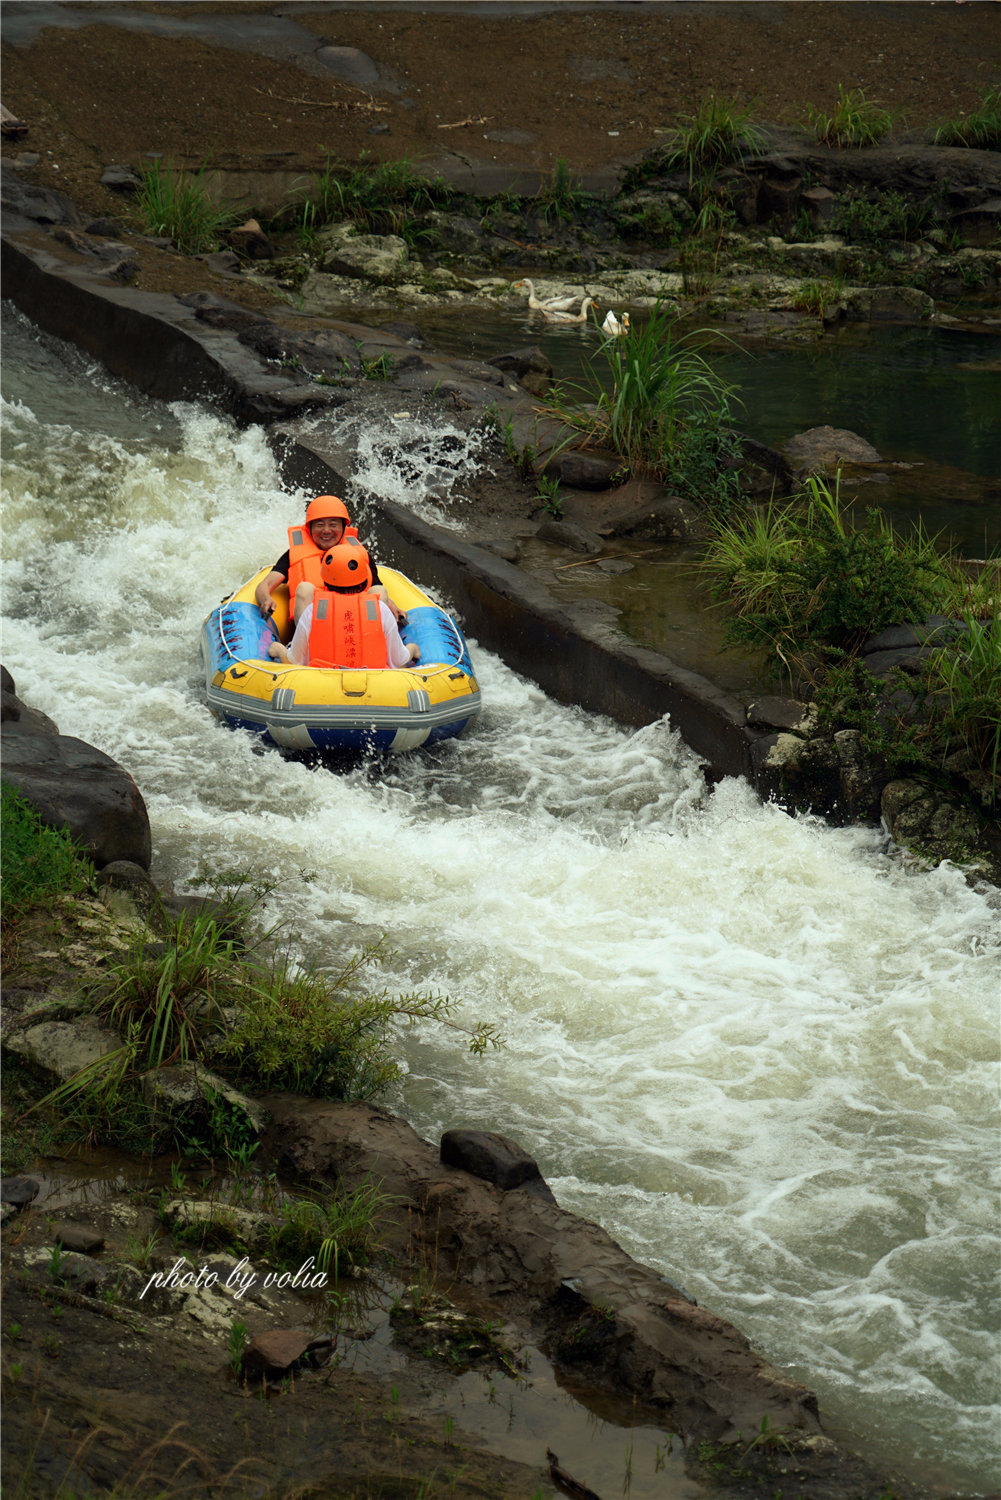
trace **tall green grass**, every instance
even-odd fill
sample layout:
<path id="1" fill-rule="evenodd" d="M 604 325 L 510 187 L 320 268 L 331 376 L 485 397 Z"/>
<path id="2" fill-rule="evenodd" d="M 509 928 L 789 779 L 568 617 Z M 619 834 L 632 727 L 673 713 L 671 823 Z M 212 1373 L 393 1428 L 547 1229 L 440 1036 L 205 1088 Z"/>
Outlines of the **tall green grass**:
<path id="1" fill-rule="evenodd" d="M 838 100 L 829 114 L 810 107 L 807 113 L 817 141 L 839 148 L 861 148 L 876 144 L 893 129 L 894 116 L 866 98 L 864 91 L 860 89 L 846 91 L 843 85 L 839 85 Z"/>
<path id="2" fill-rule="evenodd" d="M 773 660 L 801 670 L 807 658 L 831 652 L 854 654 L 869 636 L 890 625 L 923 618 L 946 598 L 949 588 L 948 569 L 934 541 L 919 526 L 906 536 L 896 532 L 882 514 L 871 510 L 860 527 L 842 503 L 837 481 L 833 490 L 823 481 L 811 476 L 804 497 L 719 523 L 707 549 L 704 564 L 715 599 L 725 602 L 733 613 L 727 631 L 733 640 L 764 648 Z"/>
<path id="3" fill-rule="evenodd" d="M 982 620 L 968 614 L 964 618 L 965 631 L 955 644 L 934 652 L 927 670 L 927 680 L 931 693 L 929 699 L 929 718 L 932 729 L 943 741 L 942 754 L 946 760 L 960 749 L 984 777 L 986 795 L 984 800 L 996 805 L 1001 799 L 1001 614 L 996 610 L 992 619 Z"/>
<path id="4" fill-rule="evenodd" d="M 693 114 L 681 116 L 683 123 L 676 127 L 669 140 L 665 164 L 672 169 L 685 168 L 691 186 L 700 177 L 714 173 L 716 169 L 733 162 L 740 162 L 760 149 L 764 140 L 763 130 L 753 123 L 751 111 L 739 107 L 736 101 L 709 92 L 702 98 Z"/>
<path id="5" fill-rule="evenodd" d="M 136 196 L 136 208 L 146 233 L 151 235 L 169 237 L 183 254 L 196 254 L 216 249 L 224 232 L 233 226 L 238 217 L 233 210 L 221 205 L 209 194 L 204 181 L 207 169 L 204 164 L 193 176 L 157 162 L 140 172 L 141 185 Z"/>
<path id="6" fill-rule="evenodd" d="M 298 210 L 297 220 L 301 234 L 308 237 L 327 224 L 347 218 L 372 233 L 396 233 L 409 240 L 414 237 L 413 215 L 418 212 L 449 201 L 453 190 L 442 178 L 429 179 L 418 172 L 408 159 L 382 163 L 361 162 L 351 170 L 341 169 L 328 159 L 323 171 L 315 176 Z"/>
<path id="7" fill-rule="evenodd" d="M 961 119 L 945 123 L 937 129 L 934 139 L 936 145 L 997 151 L 1001 150 L 1001 86 L 996 86 L 987 90 L 980 106 Z"/>
<path id="8" fill-rule="evenodd" d="M 723 463 L 732 449 L 727 427 L 732 406 L 736 401 L 735 388 L 718 375 L 700 351 L 698 336 L 678 334 L 676 317 L 658 303 L 645 323 L 633 325 L 629 339 L 605 338 L 589 363 L 583 383 L 557 386 L 546 402 L 549 413 L 583 436 L 588 445 L 614 449 L 635 473 L 672 481 L 697 498 L 713 498 L 732 476 Z"/>

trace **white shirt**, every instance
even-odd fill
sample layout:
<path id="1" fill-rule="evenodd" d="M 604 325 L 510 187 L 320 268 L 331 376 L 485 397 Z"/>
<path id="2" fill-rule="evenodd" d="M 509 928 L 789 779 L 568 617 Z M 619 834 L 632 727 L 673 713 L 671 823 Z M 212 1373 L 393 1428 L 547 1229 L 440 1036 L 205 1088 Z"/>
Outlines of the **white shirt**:
<path id="1" fill-rule="evenodd" d="M 402 640 L 394 616 L 384 601 L 379 598 L 380 619 L 387 646 L 390 667 L 398 668 L 410 664 L 411 659 L 408 647 Z M 313 607 L 311 603 L 303 612 L 298 622 L 289 650 L 290 662 L 299 665 L 309 665 L 309 635 L 313 617 Z"/>

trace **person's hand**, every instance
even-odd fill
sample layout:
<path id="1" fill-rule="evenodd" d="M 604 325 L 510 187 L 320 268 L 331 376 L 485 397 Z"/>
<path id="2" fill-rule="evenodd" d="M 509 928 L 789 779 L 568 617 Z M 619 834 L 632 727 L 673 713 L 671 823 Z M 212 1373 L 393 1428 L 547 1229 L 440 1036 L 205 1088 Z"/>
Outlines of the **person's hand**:
<path id="1" fill-rule="evenodd" d="M 416 662 L 420 660 L 420 650 L 416 643 L 410 643 L 408 647 L 411 661 Z"/>
<path id="2" fill-rule="evenodd" d="M 274 613 L 275 607 L 274 601 L 269 594 L 266 598 L 258 598 L 256 602 L 259 610 L 262 616 L 265 620 L 269 620 Z"/>
<path id="3" fill-rule="evenodd" d="M 268 655 L 270 659 L 283 662 L 288 663 L 289 659 L 287 649 L 278 641 L 276 640 L 269 643 L 268 648 Z"/>

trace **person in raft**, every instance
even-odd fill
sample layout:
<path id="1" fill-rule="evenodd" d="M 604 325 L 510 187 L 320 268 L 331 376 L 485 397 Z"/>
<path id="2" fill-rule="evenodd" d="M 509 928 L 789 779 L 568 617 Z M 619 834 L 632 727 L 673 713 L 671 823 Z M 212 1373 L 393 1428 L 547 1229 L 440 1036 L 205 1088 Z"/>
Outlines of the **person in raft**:
<path id="1" fill-rule="evenodd" d="M 372 566 L 367 551 L 355 537 L 347 536 L 343 542 L 330 548 L 321 559 L 321 586 L 317 588 L 307 581 L 300 584 L 297 593 L 305 601 L 289 648 L 275 640 L 268 645 L 269 657 L 287 664 L 355 669 L 400 668 L 420 659 L 417 645 L 404 643 L 390 608 L 373 587 Z"/>
<path id="2" fill-rule="evenodd" d="M 307 506 L 304 524 L 289 527 L 289 548 L 275 564 L 272 572 L 255 587 L 255 601 L 262 615 L 267 619 L 274 610 L 273 591 L 287 581 L 293 623 L 297 624 L 312 595 L 299 589 L 301 584 L 308 582 L 315 588 L 320 585 L 320 561 L 330 549 L 342 543 L 346 535 L 355 535 L 346 506 L 340 498 L 332 495 L 320 495 Z M 371 564 L 372 585 L 400 624 L 405 623 L 405 616 L 396 608 L 379 579 L 377 569 Z"/>

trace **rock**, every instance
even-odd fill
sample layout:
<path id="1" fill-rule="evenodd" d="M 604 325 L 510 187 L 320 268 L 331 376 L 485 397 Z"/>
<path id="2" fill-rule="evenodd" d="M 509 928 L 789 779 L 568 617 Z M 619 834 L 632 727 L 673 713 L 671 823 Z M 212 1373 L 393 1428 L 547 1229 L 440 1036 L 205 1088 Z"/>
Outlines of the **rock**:
<path id="1" fill-rule="evenodd" d="M 602 549 L 602 543 L 599 537 L 574 523 L 555 519 L 546 519 L 539 527 L 536 535 L 539 540 L 552 542 L 558 545 L 583 554 L 598 554 Z"/>
<path id="2" fill-rule="evenodd" d="M 960 233 L 965 241 L 970 245 L 988 248 L 996 245 L 998 233 L 998 223 L 1001 219 L 1001 198 L 995 197 L 971 206 L 967 206 L 951 215 L 951 222 Z"/>
<path id="3" fill-rule="evenodd" d="M 4 1050 L 20 1056 L 37 1068 L 63 1083 L 83 1069 L 120 1050 L 123 1044 L 118 1034 L 92 1023 L 82 1022 L 48 1021 L 3 1036 Z"/>
<path id="4" fill-rule="evenodd" d="M 803 190 L 801 197 L 802 205 L 808 212 L 812 229 L 821 230 L 828 226 L 835 215 L 838 205 L 838 199 L 835 193 L 821 185 Z"/>
<path id="5" fill-rule="evenodd" d="M 490 362 L 482 363 L 465 360 L 451 360 L 448 365 L 465 379 L 496 386 L 505 384 L 503 374 Z M 415 355 L 409 358 L 417 359 L 420 357 Z"/>
<path id="6" fill-rule="evenodd" d="M 943 645 L 957 638 L 964 630 L 962 623 L 940 615 L 930 615 L 921 623 L 910 623 L 888 627 L 866 641 L 862 649 L 865 655 L 912 647 L 922 647 L 928 645 Z"/>
<path id="7" fill-rule="evenodd" d="M 356 343 L 345 335 L 333 330 L 324 330 L 308 333 L 297 333 L 284 329 L 273 323 L 266 321 L 248 324 L 238 335 L 239 342 L 252 349 L 264 358 L 300 368 L 306 373 L 343 376 L 360 374 L 362 368 L 360 355 Z"/>
<path id="8" fill-rule="evenodd" d="M 53 1240 L 68 1252 L 75 1252 L 86 1255 L 96 1254 L 105 1247 L 105 1239 L 99 1232 L 82 1225 L 62 1222 L 57 1224 L 53 1232 Z"/>
<path id="9" fill-rule="evenodd" d="M 89 1256 L 70 1251 L 51 1263 L 49 1268 L 50 1280 L 88 1296 L 93 1296 L 110 1280 L 111 1274 L 110 1270 L 94 1262 Z"/>
<path id="10" fill-rule="evenodd" d="M 366 93 L 373 93 L 387 88 L 396 91 L 391 74 L 383 75 L 378 64 L 358 48 L 342 45 L 325 45 L 318 48 L 313 57 L 335 77 Z"/>
<path id="11" fill-rule="evenodd" d="M 216 1201 L 210 1202 L 186 1198 L 171 1200 L 160 1207 L 161 1218 L 170 1225 L 198 1231 L 199 1236 L 204 1237 L 211 1226 L 221 1226 L 230 1236 L 249 1246 L 266 1243 L 271 1221 L 266 1214 L 253 1212 Z"/>
<path id="12" fill-rule="evenodd" d="M 880 787 L 885 776 L 880 777 L 880 772 L 866 749 L 862 733 L 854 728 L 836 731 L 833 738 L 840 765 L 840 806 L 854 818 L 864 821 L 878 821 L 880 810 Z"/>
<path id="13" fill-rule="evenodd" d="M 844 298 L 847 316 L 856 320 L 909 322 L 930 319 L 934 313 L 935 307 L 933 299 L 926 293 L 916 288 L 883 286 L 872 288 L 854 288 L 846 292 Z"/>
<path id="14" fill-rule="evenodd" d="M 128 860 L 149 869 L 152 847 L 147 807 L 134 781 L 111 757 L 76 738 L 24 730 L 12 734 L 4 728 L 2 778 L 28 799 L 49 826 L 66 829 L 98 869 L 115 860 Z"/>
<path id="15" fill-rule="evenodd" d="M 17 698 L 9 672 L 3 669 L 3 686 L 0 692 L 0 721 L 4 733 L 16 732 L 59 735 L 58 727 L 53 720 L 40 711 L 26 706 Z"/>
<path id="16" fill-rule="evenodd" d="M 607 537 L 631 537 L 637 540 L 676 541 L 699 535 L 704 525 L 695 506 L 685 498 L 669 494 L 658 487 L 658 491 L 646 503 L 633 507 L 610 519 L 600 529 L 600 535 Z"/>
<path id="17" fill-rule="evenodd" d="M 142 179 L 129 167 L 121 165 L 110 165 L 104 168 L 100 179 L 100 183 L 113 191 L 132 194 L 138 191 L 142 185 Z"/>
<path id="18" fill-rule="evenodd" d="M 418 326 L 412 322 L 404 321 L 391 321 L 379 325 L 379 331 L 387 333 L 417 348 L 428 348 L 427 342 Z"/>
<path id="19" fill-rule="evenodd" d="M 740 456 L 726 462 L 725 467 L 738 470 L 742 492 L 754 498 L 769 499 L 776 495 L 789 495 L 795 487 L 790 465 L 782 453 L 757 440 L 740 434 Z"/>
<path id="20" fill-rule="evenodd" d="M 10 220 L 19 217 L 25 220 L 45 225 L 74 225 L 80 223 L 80 214 L 69 198 L 58 192 L 26 182 L 15 173 L 5 170 L 0 173 L 0 201 L 6 222 L 5 228 L 12 227 Z"/>
<path id="21" fill-rule="evenodd" d="M 491 1183 L 505 1191 L 526 1187 L 546 1197 L 548 1201 L 556 1202 L 534 1159 L 513 1141 L 497 1133 L 452 1128 L 443 1134 L 440 1145 L 440 1159 L 443 1165 L 457 1167 Z"/>
<path id="22" fill-rule="evenodd" d="M 748 724 L 757 727 L 766 727 L 779 730 L 795 731 L 808 724 L 806 705 L 799 701 L 783 697 L 768 695 L 753 701 L 746 709 L 746 719 Z"/>
<path id="23" fill-rule="evenodd" d="M 596 491 L 609 489 L 623 470 L 622 460 L 610 460 L 572 450 L 565 450 L 546 460 L 544 472 L 547 476 L 554 476 L 562 483 L 572 488 Z"/>
<path id="24" fill-rule="evenodd" d="M 385 284 L 397 283 L 406 279 L 413 269 L 407 244 L 399 236 L 356 235 L 331 248 L 321 262 L 321 268 L 324 273 L 363 279 Z"/>
<path id="25" fill-rule="evenodd" d="M 34 1178 L 23 1176 L 11 1176 L 0 1179 L 0 1201 L 18 1208 L 22 1207 L 33 1201 L 38 1194 L 40 1185 Z"/>
<path id="26" fill-rule="evenodd" d="M 322 1334 L 313 1336 L 303 1330 L 291 1329 L 270 1331 L 256 1336 L 244 1351 L 241 1362 L 241 1373 L 246 1380 L 260 1381 L 275 1384 L 294 1371 L 306 1368 L 316 1368 L 327 1363 L 333 1354 L 337 1344 L 337 1335 Z"/>
<path id="27" fill-rule="evenodd" d="M 203 1114 L 223 1103 L 235 1114 L 243 1117 L 246 1126 L 254 1135 L 260 1135 L 266 1128 L 269 1117 L 267 1110 L 243 1094 L 232 1085 L 197 1062 L 192 1061 L 174 1066 L 157 1068 L 145 1073 L 141 1080 L 143 1098 L 150 1111 L 164 1110 L 168 1114 L 183 1113 L 190 1119 L 193 1114 Z"/>
<path id="28" fill-rule="evenodd" d="M 881 455 L 870 444 L 853 432 L 822 425 L 796 435 L 782 446 L 782 452 L 796 470 L 836 469 L 841 464 L 881 462 Z"/>
<path id="29" fill-rule="evenodd" d="M 542 394 L 550 388 L 553 378 L 553 366 L 537 345 L 501 354 L 490 358 L 488 362 L 506 374 L 511 374 L 522 386 L 533 394 Z"/>
<path id="30" fill-rule="evenodd" d="M 117 860 L 109 863 L 100 872 L 97 883 L 99 893 L 110 910 L 124 917 L 136 916 L 145 920 L 161 905 L 160 891 L 144 867 L 129 861 Z"/>
<path id="31" fill-rule="evenodd" d="M 261 229 L 259 222 L 255 219 L 250 219 L 239 227 L 230 231 L 227 237 L 232 248 L 242 257 L 251 260 L 269 260 L 274 258 L 275 254 L 274 246 Z"/>
<path id="32" fill-rule="evenodd" d="M 899 779 L 888 783 L 882 791 L 881 813 L 890 835 L 898 842 L 933 860 L 962 861 L 970 857 L 978 844 L 980 831 L 976 816 L 971 808 L 928 784 L 912 779 Z"/>
<path id="33" fill-rule="evenodd" d="M 240 272 L 240 259 L 233 250 L 221 250 L 196 255 L 192 258 L 202 262 L 214 271 L 222 274 Z"/>

